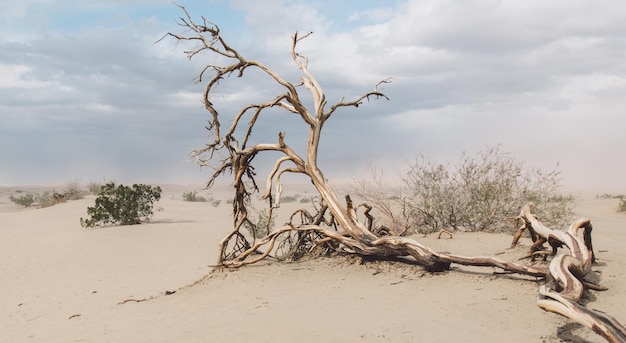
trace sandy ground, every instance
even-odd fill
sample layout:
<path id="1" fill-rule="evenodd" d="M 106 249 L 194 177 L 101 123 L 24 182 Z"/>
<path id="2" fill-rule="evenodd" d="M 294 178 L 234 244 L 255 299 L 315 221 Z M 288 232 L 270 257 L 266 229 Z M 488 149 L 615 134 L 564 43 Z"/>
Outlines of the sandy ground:
<path id="1" fill-rule="evenodd" d="M 448 272 L 433 275 L 415 267 L 384 263 L 352 263 L 345 259 L 325 259 L 296 263 L 267 263 L 219 273 L 203 279 L 215 260 L 218 242 L 230 227 L 230 206 L 224 202 L 230 197 L 227 188 L 212 191 L 212 197 L 223 200 L 220 206 L 180 201 L 181 193 L 198 188 L 191 186 L 164 186 L 163 198 L 157 206 L 163 208 L 149 224 L 84 230 L 78 222 L 95 200 L 93 196 L 43 209 L 19 208 L 7 199 L 17 189 L 43 192 L 46 188 L 13 187 L 0 189 L 0 342 L 410 342 L 603 342 L 599 337 L 557 315 L 544 312 L 535 305 L 539 282 L 530 277 L 494 274 L 492 268 L 455 267 Z M 577 210 L 580 215 L 590 217 L 594 226 L 594 244 L 600 259 L 594 270 L 609 291 L 589 292 L 585 299 L 589 307 L 602 310 L 626 322 L 626 215 L 615 212 L 616 201 L 591 199 L 580 202 Z M 458 233 L 454 238 L 437 240 L 434 236 L 418 236 L 418 240 L 436 249 L 469 255 L 495 255 L 508 260 L 515 260 L 524 255 L 529 244 L 529 238 L 523 239 L 520 248 L 508 249 L 512 237 L 506 234 Z M 285 211 L 300 204 L 285 204 Z M 152 297 L 149 301 L 132 301 Z"/>

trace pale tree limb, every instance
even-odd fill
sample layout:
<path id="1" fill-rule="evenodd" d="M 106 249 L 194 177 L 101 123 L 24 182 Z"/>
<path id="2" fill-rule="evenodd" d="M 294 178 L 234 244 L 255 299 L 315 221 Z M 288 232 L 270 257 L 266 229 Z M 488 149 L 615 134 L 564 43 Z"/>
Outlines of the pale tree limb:
<path id="1" fill-rule="evenodd" d="M 613 317 L 604 313 L 590 309 L 568 299 L 546 286 L 541 286 L 539 290 L 540 297 L 537 302 L 538 306 L 546 311 L 556 313 L 566 317 L 590 329 L 602 337 L 609 342 L 616 343 L 621 343 L 626 342 L 626 327 Z"/>

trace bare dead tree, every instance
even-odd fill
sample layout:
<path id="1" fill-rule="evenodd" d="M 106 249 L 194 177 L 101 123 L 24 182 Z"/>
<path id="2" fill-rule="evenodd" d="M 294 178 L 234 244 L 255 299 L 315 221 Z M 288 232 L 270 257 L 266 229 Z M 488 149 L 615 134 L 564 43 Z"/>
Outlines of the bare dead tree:
<path id="1" fill-rule="evenodd" d="M 567 234 L 553 230 L 548 235 L 552 240 L 570 248 L 572 256 L 553 260 L 548 269 L 508 262 L 494 257 L 468 257 L 435 251 L 409 237 L 376 234 L 372 229 L 373 218 L 369 205 L 355 206 L 348 194 L 343 205 L 318 166 L 318 150 L 324 125 L 342 107 L 357 107 L 371 99 L 388 99 L 378 88 L 391 80 L 380 81 L 374 89 L 352 100 L 341 99 L 330 106 L 322 87 L 308 69 L 308 58 L 297 51 L 298 45 L 311 34 L 293 34 L 291 44 L 291 58 L 302 74 L 298 84 L 291 83 L 261 62 L 247 59 L 224 40 L 218 27 L 203 17 L 201 23 L 195 22 L 183 6 L 179 6 L 184 13 L 178 23 L 185 31 L 179 34 L 169 33 L 162 38 L 170 37 L 179 42 L 193 43 L 195 47 L 185 52 L 189 59 L 207 52 L 226 62 L 206 65 L 197 78 L 196 82 L 206 82 L 203 99 L 206 109 L 211 115 L 207 126 L 212 138 L 206 146 L 192 152 L 198 163 L 215 169 L 206 186 L 210 188 L 221 174 L 232 173 L 234 189 L 232 230 L 219 242 L 219 254 L 216 265 L 220 268 L 235 268 L 255 263 L 269 257 L 294 258 L 317 251 L 327 252 L 340 251 L 372 257 L 387 258 L 402 257 L 432 272 L 448 270 L 452 264 L 495 267 L 510 272 L 546 278 L 549 282 L 540 289 L 541 298 L 538 304 L 545 310 L 559 313 L 587 326 L 612 342 L 625 342 L 624 328 L 619 322 L 603 314 L 585 309 L 578 301 L 583 277 L 588 272 L 593 254 L 585 239 L 576 239 L 579 232 L 590 232 L 591 228 L 588 219 L 576 222 Z M 267 199 L 270 218 L 279 205 L 282 189 L 281 177 L 293 173 L 307 176 L 318 193 L 320 201 L 313 213 L 306 210 L 297 210 L 290 222 L 279 228 L 266 228 L 267 234 L 260 238 L 251 237 L 242 228 L 249 222 L 249 209 L 252 194 L 259 192 L 253 161 L 258 154 L 273 152 L 281 154 L 268 174 L 262 199 Z M 270 101 L 246 105 L 237 112 L 224 130 L 221 125 L 228 122 L 213 104 L 210 97 L 220 81 L 232 75 L 242 78 L 248 69 L 256 69 L 279 86 L 282 92 Z M 280 132 L 274 143 L 252 143 L 252 133 L 267 112 L 274 108 L 284 109 L 285 115 L 298 116 L 308 129 L 306 151 L 301 155 L 288 144 L 285 132 Z M 537 231 L 542 225 L 527 209 L 520 217 Z M 312 97 L 311 105 L 305 105 L 299 92 L 303 87 Z M 365 222 L 360 221 L 357 215 L 358 208 L 364 208 Z"/>

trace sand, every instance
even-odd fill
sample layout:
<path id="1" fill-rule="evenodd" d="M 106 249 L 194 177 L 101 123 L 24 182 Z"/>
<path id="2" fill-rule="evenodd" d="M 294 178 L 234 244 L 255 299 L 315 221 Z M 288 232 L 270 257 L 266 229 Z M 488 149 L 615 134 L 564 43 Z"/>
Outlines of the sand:
<path id="1" fill-rule="evenodd" d="M 42 192 L 46 187 L 0 187 L 0 342 L 410 342 L 604 342 L 600 337 L 560 316 L 542 311 L 536 304 L 538 281 L 527 276 L 497 275 L 492 268 L 454 267 L 450 272 L 431 274 L 415 267 L 388 263 L 358 263 L 358 259 L 327 258 L 295 263 L 270 262 L 206 276 L 217 255 L 217 244 L 230 227 L 229 188 L 211 190 L 212 197 L 223 200 L 217 208 L 205 203 L 191 203 L 180 200 L 182 193 L 199 187 L 168 185 L 158 206 L 162 208 L 149 224 L 93 229 L 81 228 L 78 218 L 86 216 L 86 208 L 93 205 L 94 195 L 42 209 L 18 208 L 7 197 L 17 189 Z M 590 217 L 594 228 L 594 244 L 600 262 L 593 268 L 608 291 L 587 293 L 587 306 L 607 312 L 624 323 L 626 319 L 626 215 L 615 212 L 616 200 L 598 200 L 590 197 L 577 205 L 578 215 Z M 508 249 L 512 237 L 506 234 L 456 233 L 454 238 L 437 240 L 434 236 L 416 236 L 418 240 L 436 249 L 469 255 L 496 255 L 509 261 L 524 256 L 530 240 L 525 237 L 518 248 Z M 293 203 L 284 205 L 285 210 L 299 206 Z"/>

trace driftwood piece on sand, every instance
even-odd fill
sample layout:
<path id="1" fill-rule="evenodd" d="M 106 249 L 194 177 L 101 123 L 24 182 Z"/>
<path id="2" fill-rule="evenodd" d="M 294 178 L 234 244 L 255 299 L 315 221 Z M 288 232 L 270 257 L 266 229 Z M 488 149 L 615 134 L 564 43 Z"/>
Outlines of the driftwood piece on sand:
<path id="1" fill-rule="evenodd" d="M 626 342 L 626 327 L 611 316 L 601 312 L 587 308 L 580 303 L 584 289 L 589 283 L 583 279 L 591 270 L 592 264 L 595 260 L 592 244 L 591 235 L 592 226 L 589 219 L 585 218 L 580 219 L 571 224 L 567 231 L 552 230 L 544 226 L 530 211 L 530 207 L 528 203 L 521 211 L 519 218 L 523 220 L 523 228 L 528 229 L 535 241 L 531 249 L 538 248 L 537 242 L 548 242 L 556 252 L 556 247 L 566 246 L 569 251 L 555 256 L 549 264 L 548 282 L 540 287 L 537 303 L 544 310 L 562 315 L 590 329 L 610 342 Z M 515 236 L 512 246 L 516 244 L 521 234 L 521 229 Z"/>

